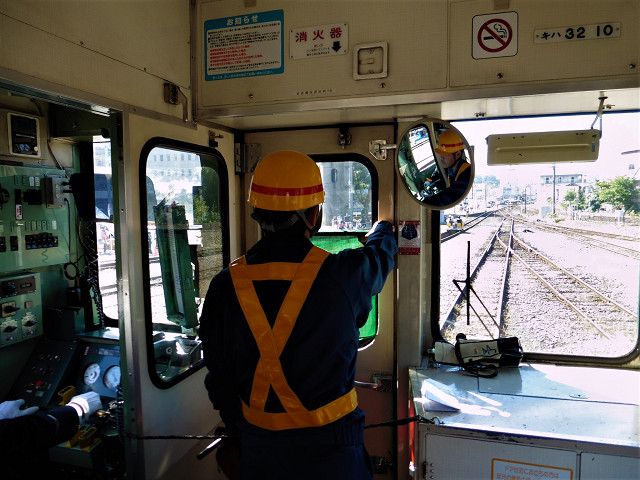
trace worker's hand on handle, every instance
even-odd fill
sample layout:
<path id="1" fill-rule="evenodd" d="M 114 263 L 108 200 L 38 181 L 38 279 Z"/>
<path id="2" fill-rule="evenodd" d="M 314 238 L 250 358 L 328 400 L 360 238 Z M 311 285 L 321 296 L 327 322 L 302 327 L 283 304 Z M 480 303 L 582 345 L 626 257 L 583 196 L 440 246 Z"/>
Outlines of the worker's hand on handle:
<path id="1" fill-rule="evenodd" d="M 366 244 L 370 236 L 376 229 L 379 223 L 384 222 L 390 223 L 392 227 L 393 231 L 395 231 L 395 226 L 390 220 L 382 219 L 375 222 L 365 236 L 363 237 L 362 242 Z"/>
<path id="2" fill-rule="evenodd" d="M 82 394 L 72 397 L 67 406 L 70 406 L 74 408 L 78 414 L 79 419 L 81 424 L 85 421 L 94 413 L 103 407 L 99 395 L 95 392 L 87 392 Z"/>

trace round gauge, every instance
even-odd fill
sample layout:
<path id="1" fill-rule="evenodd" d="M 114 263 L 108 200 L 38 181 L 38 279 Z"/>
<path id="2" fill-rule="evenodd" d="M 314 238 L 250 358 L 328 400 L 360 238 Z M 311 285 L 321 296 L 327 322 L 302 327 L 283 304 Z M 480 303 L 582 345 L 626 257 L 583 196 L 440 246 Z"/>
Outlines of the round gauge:
<path id="1" fill-rule="evenodd" d="M 94 384 L 100 375 L 100 367 L 98 363 L 90 363 L 85 369 L 83 375 L 83 381 L 85 385 L 90 385 Z"/>
<path id="2" fill-rule="evenodd" d="M 116 388 L 120 383 L 121 377 L 121 373 L 120 366 L 114 365 L 107 369 L 104 375 L 103 380 L 104 385 L 108 388 Z"/>

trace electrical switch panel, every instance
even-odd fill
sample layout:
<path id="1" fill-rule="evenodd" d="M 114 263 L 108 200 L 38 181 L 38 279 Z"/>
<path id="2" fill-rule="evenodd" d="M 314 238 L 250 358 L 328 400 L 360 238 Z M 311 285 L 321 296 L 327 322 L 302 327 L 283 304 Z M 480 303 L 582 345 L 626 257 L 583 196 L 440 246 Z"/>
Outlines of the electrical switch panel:
<path id="1" fill-rule="evenodd" d="M 0 348 L 4 347 L 42 335 L 43 331 L 42 320 L 42 308 L 39 273 L 23 273 L 19 275 L 0 277 Z"/>
<path id="2" fill-rule="evenodd" d="M 10 272 L 66 263 L 69 259 L 69 218 L 75 210 L 68 180 L 63 170 L 47 168 L 0 165 L 0 272 Z"/>

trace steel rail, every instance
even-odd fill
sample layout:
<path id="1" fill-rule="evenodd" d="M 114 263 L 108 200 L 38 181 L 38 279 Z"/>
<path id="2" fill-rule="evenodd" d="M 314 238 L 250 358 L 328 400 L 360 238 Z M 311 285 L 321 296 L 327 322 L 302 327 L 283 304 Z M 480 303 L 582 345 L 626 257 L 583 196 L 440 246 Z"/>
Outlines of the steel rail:
<path id="1" fill-rule="evenodd" d="M 613 341 L 613 339 L 605 332 L 586 314 L 583 311 L 556 289 L 527 263 L 527 261 L 511 249 L 512 251 L 512 255 L 517 259 L 542 283 L 558 298 L 563 301 L 566 305 L 582 317 L 604 336 L 606 339 Z M 499 239 L 497 240 L 506 248 L 508 247 Z"/>
<path id="2" fill-rule="evenodd" d="M 638 238 L 629 236 L 606 232 L 594 231 L 572 227 L 561 226 L 555 225 L 546 225 L 547 227 L 561 231 L 563 230 L 567 230 L 578 235 L 582 235 L 586 237 L 600 236 L 610 238 L 618 239 L 626 241 L 638 241 Z"/>
<path id="3" fill-rule="evenodd" d="M 485 212 L 479 216 L 475 217 L 468 223 L 466 227 L 464 227 L 460 230 L 451 230 L 441 233 L 441 243 L 451 239 L 462 233 L 467 231 L 475 226 L 479 224 L 488 217 L 493 215 L 493 212 Z"/>
<path id="4" fill-rule="evenodd" d="M 506 292 L 507 288 L 507 282 L 510 265 L 510 254 L 512 250 L 511 248 L 513 244 L 514 233 L 514 223 L 513 218 L 510 227 L 509 235 L 510 247 L 505 249 L 505 262 L 503 271 L 503 275 L 501 283 L 501 290 L 499 296 L 499 301 L 497 307 L 497 316 L 499 320 L 499 331 L 504 332 L 504 320 L 503 316 Z M 500 241 L 499 236 L 497 241 Z"/>
<path id="5" fill-rule="evenodd" d="M 487 246 L 480 257 L 477 263 L 470 272 L 470 283 L 474 280 L 479 269 L 485 261 L 488 256 L 490 251 L 495 243 L 497 237 L 502 227 L 502 222 L 493 234 Z M 444 329 L 448 327 L 452 327 L 454 323 L 453 319 L 455 308 L 461 302 L 462 298 L 466 298 L 466 288 L 462 289 L 458 288 L 459 293 L 455 300 L 451 304 L 447 311 L 446 319 L 442 327 Z M 478 316 L 477 312 L 473 311 Z"/>
<path id="6" fill-rule="evenodd" d="M 101 286 L 102 296 L 107 296 L 112 295 L 117 293 L 117 284 L 112 284 L 110 285 Z M 154 276 L 150 277 L 150 286 L 162 285 L 162 276 L 160 275 L 158 276 Z"/>
<path id="7" fill-rule="evenodd" d="M 640 257 L 640 252 L 639 250 L 608 242 L 600 239 L 594 238 L 594 236 L 598 236 L 601 232 L 595 232 L 591 235 L 587 235 L 583 233 L 578 232 L 574 229 L 567 227 L 560 227 L 556 226 L 530 222 L 518 218 L 518 221 L 532 226 L 539 229 L 559 233 L 567 236 L 576 238 L 581 243 L 597 248 L 599 248 L 618 254 L 634 258 Z M 622 236 L 617 237 L 617 238 L 627 241 L 630 237 L 621 238 Z"/>
<path id="8" fill-rule="evenodd" d="M 522 245 L 526 249 L 537 255 L 551 265 L 557 268 L 567 275 L 573 280 L 582 285 L 593 292 L 604 300 L 614 305 L 621 310 L 631 316 L 637 316 L 625 307 L 601 292 L 594 287 L 568 271 L 522 240 L 514 236 L 515 241 Z"/>

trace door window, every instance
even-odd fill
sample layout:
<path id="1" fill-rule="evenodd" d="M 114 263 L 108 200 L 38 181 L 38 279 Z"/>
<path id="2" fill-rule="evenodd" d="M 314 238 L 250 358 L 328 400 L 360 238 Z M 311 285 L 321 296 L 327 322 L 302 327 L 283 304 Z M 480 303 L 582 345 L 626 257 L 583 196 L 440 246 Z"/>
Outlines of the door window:
<path id="1" fill-rule="evenodd" d="M 150 142 L 143 152 L 143 172 L 141 176 L 142 208 L 142 245 L 147 254 L 144 271 L 148 288 L 146 301 L 149 361 L 153 382 L 162 387 L 169 386 L 203 365 L 201 344 L 197 332 L 202 306 L 210 281 L 228 262 L 228 230 L 227 213 L 228 184 L 225 163 L 216 151 L 176 142 L 159 140 Z"/>
<path id="2" fill-rule="evenodd" d="M 364 156 L 347 154 L 342 156 L 338 155 L 314 156 L 321 170 L 325 192 L 325 201 L 323 205 L 323 222 L 319 232 L 311 239 L 315 245 L 332 253 L 336 253 L 347 248 L 357 248 L 363 245 L 359 240 L 368 232 L 377 216 L 377 175 L 374 167 Z M 378 320 L 377 295 L 372 300 L 372 308 L 367 321 L 360 331 L 360 346 L 363 347 L 370 344 L 376 336 L 378 328 Z"/>

